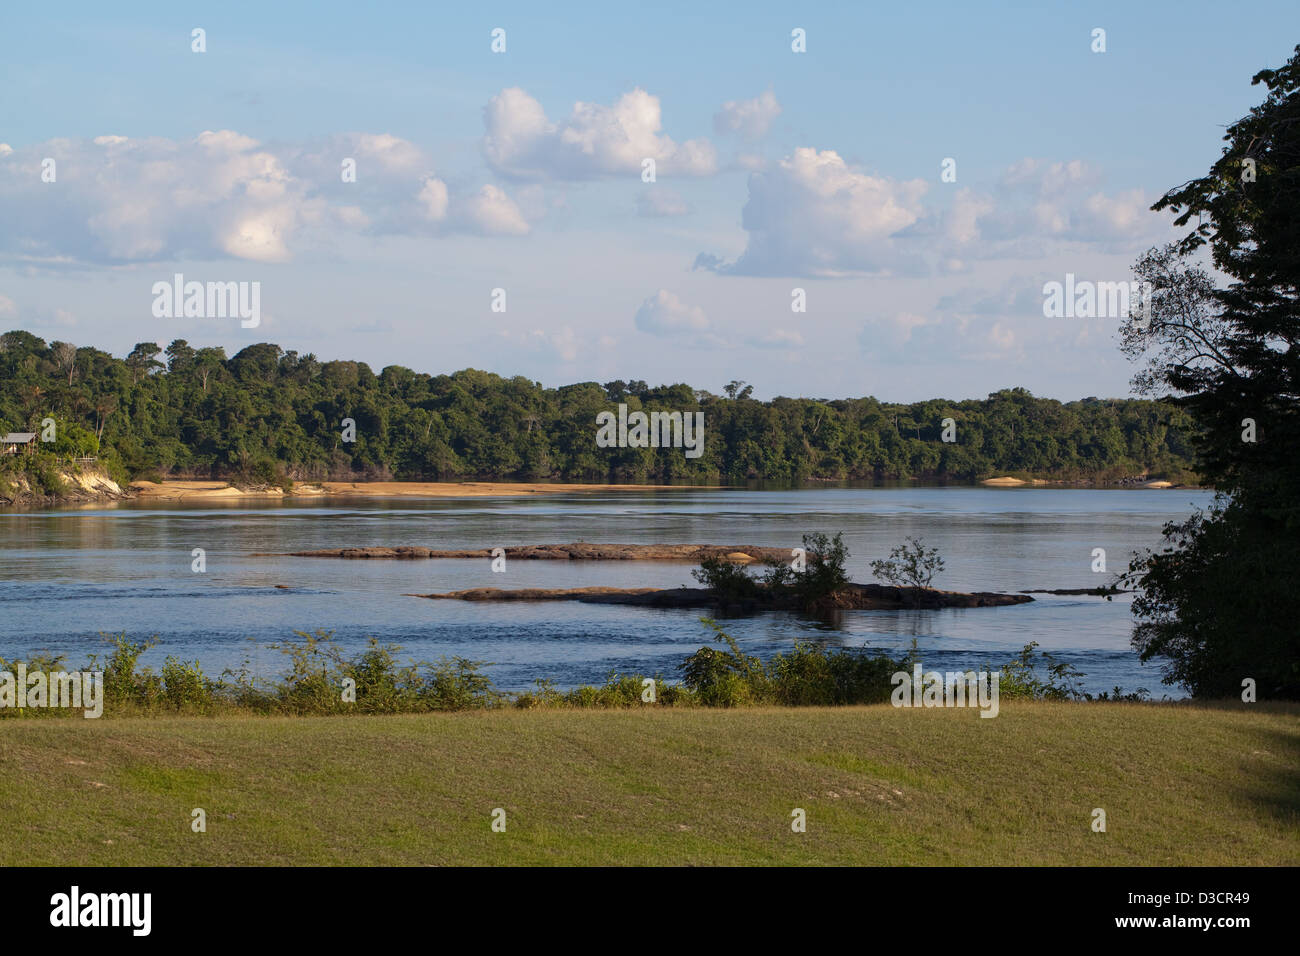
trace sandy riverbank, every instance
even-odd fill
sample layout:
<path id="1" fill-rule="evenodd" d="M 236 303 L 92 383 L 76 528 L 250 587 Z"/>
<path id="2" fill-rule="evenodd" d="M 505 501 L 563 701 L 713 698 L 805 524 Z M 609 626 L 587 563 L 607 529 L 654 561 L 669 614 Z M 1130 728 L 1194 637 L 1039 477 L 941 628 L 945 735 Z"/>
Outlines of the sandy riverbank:
<path id="1" fill-rule="evenodd" d="M 617 484 L 582 484 L 483 482 L 323 482 L 315 483 L 295 482 L 290 493 L 274 488 L 255 490 L 240 489 L 222 481 L 171 480 L 163 482 L 135 481 L 129 486 L 135 497 L 164 500 L 221 499 L 269 499 L 289 497 L 402 497 L 425 498 L 542 495 L 588 493 L 610 491 L 648 491 L 671 490 L 684 486 Z"/>
<path id="2" fill-rule="evenodd" d="M 1013 487 L 1026 486 L 1037 487 L 1051 485 L 1056 485 L 1068 487 L 1075 487 L 1077 486 L 1063 480 L 1030 479 L 1025 480 L 1009 476 L 1003 476 L 981 480 L 980 484 L 992 487 Z M 1178 487 L 1173 482 L 1162 480 L 1142 482 L 1135 487 L 1154 489 L 1164 489 Z"/>
<path id="3" fill-rule="evenodd" d="M 326 497 L 466 498 L 491 496 L 506 497 L 591 493 L 615 491 L 670 491 L 685 488 L 696 490 L 720 486 L 686 486 L 676 485 L 486 482 L 295 482 L 291 491 L 285 492 L 278 488 L 252 489 L 238 488 L 225 481 L 167 480 L 162 482 L 134 481 L 129 486 L 132 497 L 161 500 L 224 499 L 264 499 Z M 996 487 L 1038 486 L 1055 485 L 1074 487 L 1065 482 L 1036 479 L 1025 480 L 1005 476 L 982 480 L 981 485 Z M 1156 488 L 1179 487 L 1166 481 L 1151 481 L 1137 487 Z"/>

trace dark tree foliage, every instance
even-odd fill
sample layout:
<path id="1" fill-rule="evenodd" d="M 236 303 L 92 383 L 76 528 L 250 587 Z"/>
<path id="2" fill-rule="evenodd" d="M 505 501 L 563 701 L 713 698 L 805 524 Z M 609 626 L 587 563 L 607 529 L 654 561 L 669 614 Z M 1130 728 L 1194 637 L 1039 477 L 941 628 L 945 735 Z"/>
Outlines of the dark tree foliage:
<path id="1" fill-rule="evenodd" d="M 705 557 L 691 575 L 722 601 L 744 601 L 760 597 L 779 602 L 789 601 L 807 611 L 814 611 L 837 591 L 849 583 L 845 567 L 849 554 L 841 532 L 830 537 L 822 532 L 802 535 L 804 555 L 801 566 L 795 568 L 795 562 L 769 559 L 765 562 L 767 569 L 760 580 L 752 576 L 744 564 L 733 563 L 721 557 Z"/>
<path id="2" fill-rule="evenodd" d="M 801 536 L 805 554 L 805 568 L 783 580 L 794 590 L 804 608 L 812 608 L 848 583 L 846 568 L 849 553 L 841 531 L 830 537 L 820 531 Z"/>
<path id="3" fill-rule="evenodd" d="M 745 382 L 727 383 L 725 397 L 679 384 L 650 387 L 643 381 L 586 382 L 551 389 L 522 377 L 506 378 L 473 369 L 435 376 L 392 365 L 377 374 L 361 361 L 320 361 L 268 343 L 251 345 L 229 359 L 221 348 L 195 348 L 178 339 L 164 350 L 143 342 L 124 360 L 91 347 L 46 342 L 23 330 L 0 335 L 0 430 L 27 430 L 47 414 L 83 426 L 100 438 L 101 457 L 120 458 L 130 474 L 224 476 L 276 473 L 297 479 L 425 479 L 738 482 L 748 480 L 939 478 L 966 480 L 1008 473 L 1105 480 L 1144 474 L 1192 482 L 1186 413 L 1168 404 L 1140 399 L 1088 399 L 1066 403 L 1035 397 L 1023 389 L 1006 389 L 979 400 L 888 404 L 872 398 L 754 400 Z M 704 411 L 705 439 L 702 457 L 686 458 L 681 449 L 600 448 L 595 444 L 596 415 L 621 403 L 633 410 Z M 957 442 L 941 441 L 947 416 L 957 422 Z M 355 442 L 344 441 L 343 419 L 355 421 Z"/>
<path id="4" fill-rule="evenodd" d="M 1127 330 L 1125 348 L 1132 356 L 1154 349 L 1155 357 L 1138 379 L 1152 391 L 1165 391 L 1192 416 L 1198 471 L 1222 493 L 1215 508 L 1167 528 L 1164 550 L 1135 559 L 1127 577 L 1142 590 L 1133 607 L 1137 621 L 1133 641 L 1145 660 L 1161 655 L 1173 660 L 1165 679 L 1199 696 L 1238 696 L 1247 678 L 1255 681 L 1260 697 L 1300 698 L 1300 505 L 1300 49 L 1283 68 L 1259 72 L 1252 81 L 1267 88 L 1265 100 L 1227 130 L 1223 154 L 1206 175 L 1170 192 L 1152 208 L 1175 212 L 1177 225 L 1197 224 L 1179 245 L 1150 253 L 1138 263 L 1139 274 L 1155 282 L 1157 301 L 1150 330 Z M 1207 252 L 1227 281 L 1217 287 L 1194 258 Z"/>
<path id="5" fill-rule="evenodd" d="M 707 557 L 702 560 L 700 567 L 692 570 L 692 576 L 720 600 L 725 601 L 741 601 L 754 598 L 760 593 L 758 581 L 750 575 L 744 565 L 731 562 L 721 557 Z"/>

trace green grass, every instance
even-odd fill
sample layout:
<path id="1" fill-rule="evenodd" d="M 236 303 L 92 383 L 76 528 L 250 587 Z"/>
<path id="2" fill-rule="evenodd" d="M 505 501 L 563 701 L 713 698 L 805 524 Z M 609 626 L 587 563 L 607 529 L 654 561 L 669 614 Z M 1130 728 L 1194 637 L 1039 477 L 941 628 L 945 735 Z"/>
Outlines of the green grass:
<path id="1" fill-rule="evenodd" d="M 1201 705 L 1006 701 L 997 719 L 980 719 L 976 710 L 867 707 L 777 709 L 512 710 L 369 717 L 250 717 L 0 721 L 0 864 L 114 865 L 337 864 L 906 864 L 1295 865 L 1300 860 L 1300 708 L 1294 705 Z M 506 833 L 491 832 L 491 812 L 499 806 L 507 813 Z M 207 833 L 191 833 L 191 809 L 207 813 Z M 791 810 L 807 811 L 807 833 L 791 832 Z M 1095 807 L 1106 810 L 1108 833 L 1089 829 Z"/>

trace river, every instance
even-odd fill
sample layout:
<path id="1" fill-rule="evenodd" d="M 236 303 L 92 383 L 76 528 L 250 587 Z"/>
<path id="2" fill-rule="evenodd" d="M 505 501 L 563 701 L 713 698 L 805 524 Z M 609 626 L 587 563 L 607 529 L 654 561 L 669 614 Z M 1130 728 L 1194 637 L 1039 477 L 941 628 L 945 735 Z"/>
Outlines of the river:
<path id="1" fill-rule="evenodd" d="M 601 681 L 612 671 L 676 676 L 676 665 L 709 638 L 696 611 L 559 603 L 502 604 L 426 601 L 403 594 L 481 587 L 672 586 L 693 584 L 689 566 L 657 562 L 509 562 L 505 573 L 492 573 L 489 560 L 371 561 L 254 556 L 255 552 L 394 545 L 464 548 L 571 542 L 746 544 L 797 547 L 804 533 L 844 531 L 852 580 L 871 581 L 870 563 L 911 534 L 941 551 L 948 568 L 934 583 L 946 589 L 1007 591 L 1096 587 L 1114 576 L 1093 572 L 1093 549 L 1105 548 L 1108 573 L 1121 570 L 1135 550 L 1159 545 L 1162 525 L 1210 502 L 1213 493 L 1190 490 L 945 487 L 841 487 L 794 490 L 692 489 L 508 498 L 444 499 L 351 499 L 174 503 L 131 501 L 98 506 L 0 514 L 0 657 L 54 652 L 75 667 L 106 647 L 100 633 L 161 640 L 141 661 L 156 667 L 167 654 L 199 662 L 210 676 L 245 663 L 262 675 L 278 672 L 282 658 L 266 644 L 291 638 L 294 630 L 329 630 L 349 649 L 361 648 L 369 636 L 403 646 L 402 658 L 464 657 L 491 663 L 487 671 L 501 689 L 520 690 L 545 677 L 563 687 Z M 1002 608 L 848 612 L 832 624 L 781 614 L 726 620 L 725 627 L 748 652 L 767 657 L 801 639 L 902 652 L 916 638 L 927 669 L 997 667 L 1031 641 L 1081 670 L 1088 691 L 1147 688 L 1156 696 L 1183 694 L 1161 682 L 1156 664 L 1142 665 L 1132 647 L 1129 599 L 1035 595 L 1035 603 Z M 206 572 L 191 570 L 195 548 L 205 551 Z"/>

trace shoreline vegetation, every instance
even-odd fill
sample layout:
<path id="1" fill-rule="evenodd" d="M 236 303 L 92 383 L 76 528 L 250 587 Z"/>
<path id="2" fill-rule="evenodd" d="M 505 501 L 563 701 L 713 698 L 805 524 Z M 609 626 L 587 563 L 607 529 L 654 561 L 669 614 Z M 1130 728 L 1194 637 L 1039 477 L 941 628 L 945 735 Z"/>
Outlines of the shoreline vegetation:
<path id="1" fill-rule="evenodd" d="M 249 345 L 231 357 L 220 347 L 193 348 L 185 341 L 139 343 L 122 359 L 89 345 L 46 341 L 20 329 L 0 334 L 0 433 L 42 433 L 32 458 L 95 458 L 120 487 L 141 479 L 161 484 L 176 479 L 223 481 L 236 488 L 293 490 L 295 483 L 458 482 L 739 485 L 751 481 L 779 482 L 916 480 L 965 482 L 1018 480 L 1107 485 L 1142 478 L 1185 483 L 1196 480 L 1190 420 L 1175 403 L 1144 398 L 1083 398 L 1066 402 L 1035 396 L 1024 388 L 1003 388 L 982 398 L 890 402 L 871 397 L 753 397 L 754 385 L 732 380 L 717 393 L 685 383 L 650 385 L 643 381 L 578 382 L 557 387 L 474 369 L 435 375 L 392 364 L 378 372 L 358 361 L 326 361 L 266 342 Z M 616 408 L 630 421 L 703 421 L 703 440 L 688 452 L 639 438 L 639 423 L 609 447 L 599 442 L 599 422 Z"/>
<path id="2" fill-rule="evenodd" d="M 552 680 L 538 679 L 530 691 L 499 690 L 484 669 L 491 663 L 457 656 L 430 661 L 398 661 L 399 646 L 368 639 L 365 649 L 347 656 L 331 631 L 294 631 L 294 638 L 267 646 L 283 655 L 285 667 L 274 677 L 253 673 L 249 660 L 212 678 L 195 662 L 168 656 L 158 670 L 138 664 L 141 656 L 159 643 L 158 639 L 134 640 L 123 634 L 103 635 L 111 649 L 107 655 L 92 654 L 79 672 L 98 675 L 97 707 L 102 715 L 114 718 L 177 716 L 295 716 L 372 715 L 513 709 L 657 709 L 854 706 L 897 702 L 898 680 L 925 670 L 915 641 L 906 655 L 896 658 L 872 648 L 831 647 L 803 640 L 765 660 L 745 653 L 714 619 L 700 617 L 714 644 L 701 646 L 676 666 L 677 675 L 611 672 L 603 684 L 562 689 Z M 1147 702 L 1151 694 L 1146 688 L 1093 693 L 1082 690 L 1083 673 L 1031 642 L 1012 660 L 979 669 L 1000 674 L 992 704 L 1004 701 Z M 83 718 L 79 706 L 21 706 L 11 680 L 0 685 L 0 720 Z M 69 672 L 63 656 L 35 655 L 26 659 L 0 660 L 0 674 L 52 675 Z M 961 678 L 930 671 L 924 679 Z"/>

